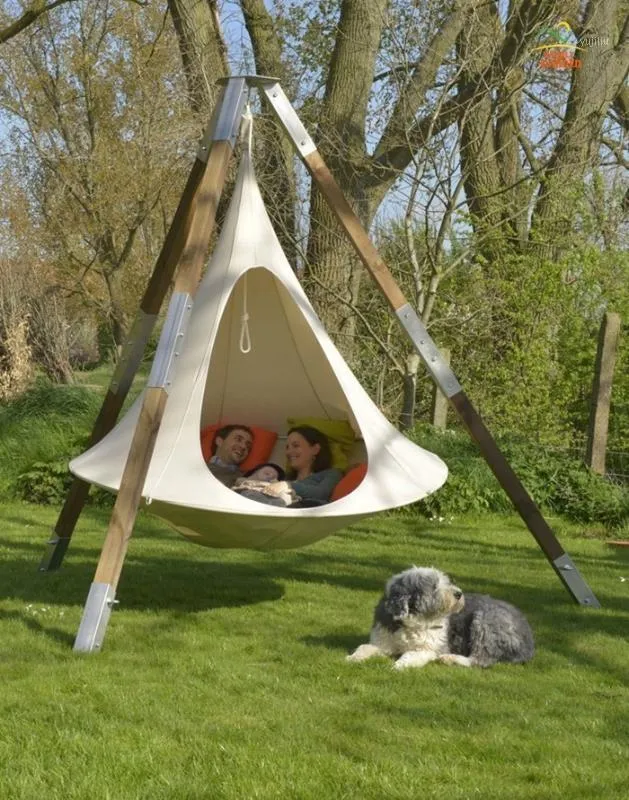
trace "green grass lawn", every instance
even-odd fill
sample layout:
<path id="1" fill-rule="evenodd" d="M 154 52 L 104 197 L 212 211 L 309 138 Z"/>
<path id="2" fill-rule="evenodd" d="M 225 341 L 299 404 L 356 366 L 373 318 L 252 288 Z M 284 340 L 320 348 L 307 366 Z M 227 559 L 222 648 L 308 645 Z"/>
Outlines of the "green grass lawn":
<path id="1" fill-rule="evenodd" d="M 302 551 L 268 553 L 208 550 L 191 545 L 144 513 L 139 517 L 118 591 L 120 604 L 113 614 L 101 654 L 77 655 L 71 649 L 104 535 L 107 512 L 85 511 L 62 570 L 47 575 L 36 571 L 56 511 L 24 504 L 0 504 L 1 658 L 0 797 L 4 800 L 81 800 L 297 798 L 459 798 L 625 800 L 629 794 L 629 553 L 562 530 L 561 541 L 602 603 L 601 611 L 575 606 L 520 520 L 495 516 L 458 519 L 443 525 L 398 516 L 369 521 Z M 387 577 L 411 564 L 436 566 L 450 573 L 464 589 L 488 592 L 519 605 L 529 617 L 537 637 L 537 657 L 528 665 L 469 670 L 437 664 L 397 674 L 386 659 L 348 665 L 344 655 L 367 637 L 373 608 Z"/>

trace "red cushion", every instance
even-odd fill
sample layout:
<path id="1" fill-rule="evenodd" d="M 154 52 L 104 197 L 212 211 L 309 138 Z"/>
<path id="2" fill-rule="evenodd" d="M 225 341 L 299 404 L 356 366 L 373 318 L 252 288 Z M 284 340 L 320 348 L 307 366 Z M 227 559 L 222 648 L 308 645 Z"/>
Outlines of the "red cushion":
<path id="1" fill-rule="evenodd" d="M 344 476 L 335 487 L 331 496 L 331 501 L 335 501 L 347 495 L 356 489 L 361 483 L 367 473 L 367 464 L 359 464 L 350 468 Z"/>
<path id="2" fill-rule="evenodd" d="M 268 462 L 275 444 L 278 437 L 277 433 L 256 426 L 246 425 L 253 432 L 253 441 L 250 453 L 244 461 L 238 466 L 243 473 L 262 463 Z M 201 430 L 201 446 L 203 457 L 206 462 L 210 459 L 213 444 L 216 433 L 220 428 L 224 427 L 227 423 L 208 425 Z"/>

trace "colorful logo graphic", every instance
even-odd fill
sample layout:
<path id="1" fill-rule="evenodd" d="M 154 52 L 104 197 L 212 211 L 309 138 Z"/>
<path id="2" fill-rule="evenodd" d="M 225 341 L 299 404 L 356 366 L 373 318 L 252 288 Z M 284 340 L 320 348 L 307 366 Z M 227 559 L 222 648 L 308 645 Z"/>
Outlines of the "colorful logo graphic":
<path id="1" fill-rule="evenodd" d="M 575 56 L 576 51 L 586 49 L 577 43 L 577 39 L 567 21 L 559 21 L 553 26 L 542 31 L 543 42 L 532 50 L 542 52 L 538 65 L 541 69 L 579 69 L 582 64 L 581 60 Z"/>

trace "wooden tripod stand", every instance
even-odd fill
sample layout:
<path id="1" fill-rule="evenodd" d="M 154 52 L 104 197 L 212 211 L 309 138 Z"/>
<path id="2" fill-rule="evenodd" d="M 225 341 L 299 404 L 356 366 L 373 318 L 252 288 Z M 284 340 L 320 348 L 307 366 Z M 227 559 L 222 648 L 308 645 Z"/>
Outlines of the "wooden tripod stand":
<path id="1" fill-rule="evenodd" d="M 115 599 L 115 595 L 172 380 L 214 226 L 216 212 L 239 131 L 241 117 L 249 89 L 255 87 L 263 93 L 316 184 L 330 206 L 356 252 L 390 306 L 439 389 L 447 397 L 559 578 L 577 603 L 590 607 L 601 606 L 510 466 L 413 308 L 407 301 L 336 182 L 276 78 L 241 76 L 225 79 L 220 96 L 157 262 L 91 436 L 93 445 L 113 428 L 135 375 L 158 314 L 175 273 L 174 289 L 148 383 L 97 569 L 88 597 L 74 647 L 78 652 L 100 649 Z M 57 569 L 61 564 L 89 490 L 89 484 L 75 478 L 66 500 L 40 568 L 43 572 Z"/>

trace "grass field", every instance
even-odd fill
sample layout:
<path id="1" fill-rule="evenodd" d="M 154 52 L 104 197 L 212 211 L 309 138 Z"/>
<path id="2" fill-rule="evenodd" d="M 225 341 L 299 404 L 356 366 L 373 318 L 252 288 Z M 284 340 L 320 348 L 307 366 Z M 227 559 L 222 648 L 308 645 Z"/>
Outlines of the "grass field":
<path id="1" fill-rule="evenodd" d="M 208 550 L 190 545 L 146 514 L 140 515 L 118 590 L 120 605 L 114 612 L 101 654 L 77 655 L 71 649 L 103 539 L 108 514 L 93 510 L 85 511 L 62 570 L 45 575 L 36 571 L 56 511 L 24 504 L 0 504 L 1 658 L 0 798 L 4 800 L 140 800 L 240 800 L 244 798 L 459 798 L 625 800 L 629 792 L 629 559 L 626 552 L 561 530 L 562 542 L 603 604 L 602 610 L 583 609 L 573 603 L 519 519 L 493 516 L 435 524 L 393 516 L 369 521 L 302 551 L 271 553 Z M 516 603 L 527 613 L 537 637 L 537 655 L 530 665 L 471 671 L 437 664 L 397 674 L 384 659 L 357 665 L 345 663 L 345 654 L 367 637 L 373 607 L 387 577 L 410 564 L 433 565 L 451 573 L 463 588 L 492 593 Z"/>

